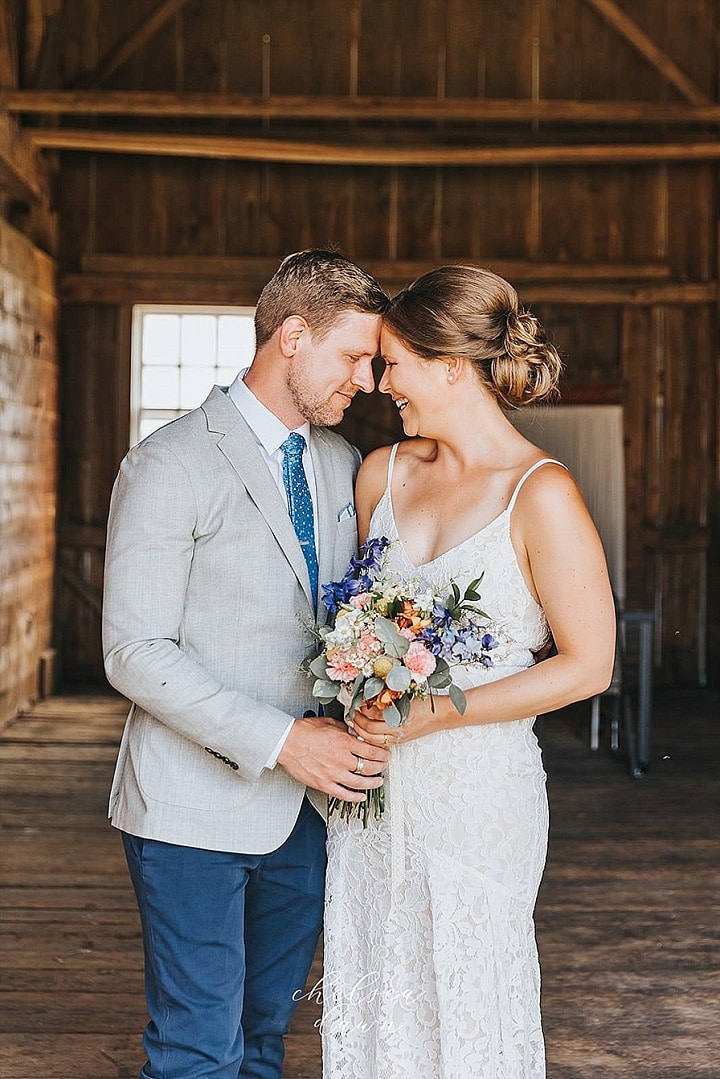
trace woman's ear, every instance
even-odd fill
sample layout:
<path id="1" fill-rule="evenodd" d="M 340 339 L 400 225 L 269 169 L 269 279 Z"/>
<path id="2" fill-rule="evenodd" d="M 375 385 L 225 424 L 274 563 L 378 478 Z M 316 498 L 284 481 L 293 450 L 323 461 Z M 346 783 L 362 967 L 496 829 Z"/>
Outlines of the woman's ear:
<path id="1" fill-rule="evenodd" d="M 447 380 L 450 384 L 456 382 L 462 373 L 463 366 L 463 362 L 462 358 L 457 357 L 453 357 L 444 361 L 447 371 Z"/>
<path id="2" fill-rule="evenodd" d="M 281 325 L 279 343 L 282 354 L 288 358 L 294 357 L 301 338 L 304 333 L 308 331 L 308 324 L 302 316 L 292 315 L 286 318 Z"/>

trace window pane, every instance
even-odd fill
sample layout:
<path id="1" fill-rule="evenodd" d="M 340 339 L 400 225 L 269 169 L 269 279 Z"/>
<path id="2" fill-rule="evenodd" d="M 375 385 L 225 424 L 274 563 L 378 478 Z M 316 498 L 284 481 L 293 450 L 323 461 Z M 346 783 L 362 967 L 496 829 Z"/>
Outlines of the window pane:
<path id="1" fill-rule="evenodd" d="M 131 439 L 136 442 L 172 419 L 198 406 L 204 401 L 213 385 L 230 386 L 240 369 L 250 367 L 254 354 L 254 311 L 238 307 L 216 308 L 211 307 L 138 305 L 133 310 L 134 326 L 133 341 Z"/>
<path id="2" fill-rule="evenodd" d="M 249 315 L 240 315 L 236 316 L 220 316 L 218 320 L 218 364 L 227 367 L 233 367 L 236 374 L 239 369 L 249 366 L 253 358 L 255 347 L 255 335 L 253 317 Z"/>
<path id="3" fill-rule="evenodd" d="M 139 428 L 139 440 L 143 439 L 156 430 L 168 423 L 175 417 L 175 413 L 169 413 L 161 418 L 156 415 L 143 415 L 140 421 Z"/>
<path id="4" fill-rule="evenodd" d="M 179 363 L 180 318 L 176 315 L 168 315 L 146 314 L 143 319 L 142 348 L 142 364 L 175 364 Z"/>
<path id="5" fill-rule="evenodd" d="M 216 361 L 216 339 L 217 317 L 210 315 L 186 315 L 182 317 L 181 332 L 181 363 L 199 366 L 214 366 Z"/>
<path id="6" fill-rule="evenodd" d="M 184 409 L 191 409 L 196 407 L 204 401 L 215 382 L 215 373 L 213 369 L 185 366 L 181 367 L 180 382 L 180 407 Z"/>
<path id="7" fill-rule="evenodd" d="M 143 408 L 166 408 L 175 409 L 179 407 L 179 367 L 154 366 L 144 368 L 142 376 L 142 391 L 141 402 Z"/>
<path id="8" fill-rule="evenodd" d="M 233 382 L 238 373 L 238 370 L 242 368 L 243 364 L 241 367 L 218 367 L 216 374 L 216 384 L 223 387 L 229 387 Z"/>

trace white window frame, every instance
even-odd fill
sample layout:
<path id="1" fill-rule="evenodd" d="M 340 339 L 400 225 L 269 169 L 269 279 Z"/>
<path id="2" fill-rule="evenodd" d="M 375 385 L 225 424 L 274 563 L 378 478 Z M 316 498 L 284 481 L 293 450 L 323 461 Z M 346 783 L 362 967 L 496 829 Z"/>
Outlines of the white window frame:
<path id="1" fill-rule="evenodd" d="M 181 316 L 188 315 L 207 315 L 219 318 L 223 316 L 237 316 L 254 318 L 255 307 L 185 304 L 135 304 L 132 310 L 130 410 L 130 446 L 136 444 L 141 439 L 141 427 L 144 419 L 157 420 L 158 427 L 187 412 L 191 409 L 172 406 L 165 408 L 144 408 L 142 404 L 142 373 L 143 369 L 142 340 L 144 319 L 146 315 L 160 314 Z M 178 357 L 178 367 L 182 366 L 180 357 Z M 215 362 L 215 371 L 221 366 Z M 238 362 L 238 370 L 242 369 L 242 364 Z M 247 366 L 251 361 L 253 356 L 249 356 Z"/>

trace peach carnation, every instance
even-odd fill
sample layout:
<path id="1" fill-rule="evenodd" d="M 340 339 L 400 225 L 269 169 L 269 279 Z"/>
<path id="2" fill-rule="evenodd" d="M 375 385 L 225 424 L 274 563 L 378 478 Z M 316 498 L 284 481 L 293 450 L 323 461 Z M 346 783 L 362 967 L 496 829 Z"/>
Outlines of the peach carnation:
<path id="1" fill-rule="evenodd" d="M 433 673 L 436 667 L 436 658 L 424 645 L 416 641 L 410 645 L 407 652 L 403 657 L 403 662 L 406 667 L 415 674 L 422 677 L 426 677 Z"/>
<path id="2" fill-rule="evenodd" d="M 358 667 L 346 660 L 340 654 L 336 654 L 329 660 L 326 671 L 328 677 L 333 680 L 343 682 L 352 682 L 360 674 Z"/>

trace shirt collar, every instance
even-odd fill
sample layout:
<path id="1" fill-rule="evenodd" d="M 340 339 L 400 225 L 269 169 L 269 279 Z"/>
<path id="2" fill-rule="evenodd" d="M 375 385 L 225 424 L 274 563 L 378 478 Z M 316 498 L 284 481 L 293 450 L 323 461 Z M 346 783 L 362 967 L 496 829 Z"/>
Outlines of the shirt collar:
<path id="1" fill-rule="evenodd" d="M 241 370 L 227 391 L 230 398 L 267 453 L 271 456 L 278 451 L 289 435 L 290 431 L 282 421 L 256 397 L 243 381 L 249 368 Z M 304 437 L 307 448 L 310 443 L 310 425 L 307 421 L 295 430 Z"/>

